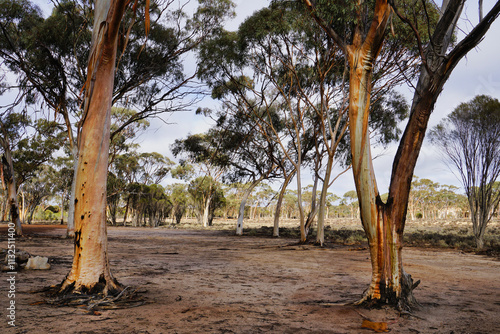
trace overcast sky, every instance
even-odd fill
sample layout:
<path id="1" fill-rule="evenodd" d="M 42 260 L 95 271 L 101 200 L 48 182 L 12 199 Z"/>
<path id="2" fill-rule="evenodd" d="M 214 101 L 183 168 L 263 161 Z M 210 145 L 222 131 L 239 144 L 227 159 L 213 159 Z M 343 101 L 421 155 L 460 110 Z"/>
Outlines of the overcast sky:
<path id="1" fill-rule="evenodd" d="M 462 60 L 453 72 L 437 102 L 435 110 L 430 120 L 429 128 L 435 125 L 461 103 L 469 101 L 478 94 L 485 94 L 500 99 L 500 64 L 499 60 L 500 48 L 499 38 L 500 34 L 500 19 L 493 24 L 483 41 Z M 206 131 L 211 123 L 202 117 L 194 115 L 194 111 L 174 113 L 163 119 L 170 124 L 152 120 L 150 130 L 140 137 L 141 150 L 147 152 L 155 151 L 172 158 L 169 148 L 175 139 L 184 137 L 189 133 L 198 133 Z M 442 161 L 439 153 L 426 140 L 423 147 L 414 174 L 421 178 L 427 178 L 439 183 L 460 186 L 460 182 Z M 381 193 L 387 192 L 389 184 L 393 158 L 398 145 L 394 145 L 383 151 L 375 150 L 375 154 L 384 153 L 374 161 L 378 185 Z M 240 22 L 257 10 L 268 5 L 269 1 L 264 0 L 238 1 L 233 0 L 236 4 L 237 17 L 226 24 L 226 30 L 236 30 Z M 478 20 L 477 1 L 468 1 L 466 9 L 466 20 L 461 20 L 459 25 L 462 30 L 467 32 L 471 30 L 471 22 L 475 24 Z M 337 180 L 329 190 L 341 196 L 346 192 L 354 189 L 352 173 L 348 172 Z M 411 104 L 412 91 L 406 87 L 400 88 L 407 98 L 409 104 Z M 486 0 L 484 3 L 486 12 L 495 2 Z M 37 3 L 46 8 L 50 0 L 38 0 Z M 214 104 L 206 99 L 202 104 L 207 105 Z"/>

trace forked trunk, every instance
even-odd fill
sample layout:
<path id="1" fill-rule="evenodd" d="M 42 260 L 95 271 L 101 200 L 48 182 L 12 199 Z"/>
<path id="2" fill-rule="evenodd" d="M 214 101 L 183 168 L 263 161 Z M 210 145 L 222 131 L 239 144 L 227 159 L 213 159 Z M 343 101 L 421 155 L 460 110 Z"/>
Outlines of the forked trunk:
<path id="1" fill-rule="evenodd" d="M 389 303 L 394 305 L 401 303 L 405 306 L 414 302 L 410 292 L 414 287 L 409 278 L 404 272 L 402 264 L 401 249 L 401 241 L 404 224 L 396 220 L 401 217 L 394 217 L 402 203 L 406 209 L 407 197 L 395 204 L 391 196 L 387 204 L 383 204 L 379 194 L 372 162 L 370 139 L 368 125 L 373 62 L 376 58 L 382 45 L 383 37 L 390 10 L 386 3 L 377 2 L 376 11 L 370 32 L 365 40 L 361 41 L 361 35 L 357 34 L 353 41 L 353 45 L 347 46 L 350 74 L 349 120 L 352 160 L 352 166 L 359 205 L 362 224 L 368 239 L 372 268 L 372 278 L 370 286 L 361 302 Z"/>
<path id="2" fill-rule="evenodd" d="M 75 235 L 74 258 L 71 270 L 61 285 L 61 293 L 75 292 L 79 293 L 113 295 L 120 291 L 121 287 L 111 274 L 107 253 L 106 208 L 106 189 L 110 134 L 110 116 L 114 77 L 118 29 L 127 2 L 119 0 L 115 2 L 107 1 L 97 1 L 95 5 L 95 19 L 93 35 L 93 46 L 89 63 L 88 73 L 90 81 L 86 86 L 85 106 L 81 133 L 79 137 L 79 155 L 76 182 L 77 186 L 75 200 Z"/>
<path id="3" fill-rule="evenodd" d="M 369 92 L 363 89 L 358 90 L 358 94 L 353 94 L 352 87 L 361 87 L 369 85 L 370 79 L 368 73 L 360 73 L 360 77 L 351 79 L 351 93 L 353 98 L 350 108 L 350 118 L 351 140 L 353 160 L 353 170 L 360 207 L 360 213 L 363 226 L 368 239 L 372 268 L 372 278 L 369 288 L 360 302 L 388 303 L 403 308 L 414 303 L 412 291 L 415 287 L 410 276 L 404 272 L 402 261 L 401 244 L 403 229 L 396 228 L 398 225 L 393 215 L 396 211 L 392 205 L 400 206 L 406 204 L 389 202 L 385 205 L 380 198 L 376 182 L 372 161 L 369 136 L 366 126 L 367 122 L 369 102 Z"/>

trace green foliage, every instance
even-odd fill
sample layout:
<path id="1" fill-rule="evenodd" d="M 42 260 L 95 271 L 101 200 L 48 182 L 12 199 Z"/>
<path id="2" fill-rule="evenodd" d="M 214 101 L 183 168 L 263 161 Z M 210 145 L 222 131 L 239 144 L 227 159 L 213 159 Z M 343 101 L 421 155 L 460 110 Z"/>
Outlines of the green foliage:
<path id="1" fill-rule="evenodd" d="M 208 176 L 200 176 L 190 182 L 187 189 L 189 195 L 193 204 L 196 215 L 199 223 L 201 223 L 205 208 L 209 200 L 208 221 L 210 226 L 214 217 L 215 210 L 221 207 L 225 204 L 225 198 L 221 186 L 212 178 Z"/>
<path id="2" fill-rule="evenodd" d="M 192 164 L 203 165 L 207 167 L 205 172 L 210 173 L 208 170 L 215 168 L 223 168 L 228 165 L 229 157 L 228 152 L 224 151 L 220 144 L 224 141 L 223 133 L 215 131 L 210 131 L 204 134 L 200 134 L 188 135 L 188 137 L 184 139 L 176 139 L 171 148 L 174 157 L 182 156 L 187 158 L 187 160 L 181 160 L 181 165 L 184 165 L 188 162 Z"/>
<path id="3" fill-rule="evenodd" d="M 121 179 L 117 177 L 111 172 L 109 172 L 107 182 L 107 203 L 109 211 L 109 216 L 113 225 L 116 225 L 116 221 L 119 202 L 122 194 L 126 188 L 125 180 Z"/>
<path id="4" fill-rule="evenodd" d="M 127 12 L 120 27 L 118 42 L 118 50 L 113 97 L 113 105 L 138 111 L 120 118 L 120 122 L 112 130 L 113 145 L 121 145 L 124 139 L 117 135 L 131 124 L 161 113 L 184 109 L 197 99 L 189 95 L 196 89 L 188 87 L 194 76 L 186 78 L 183 66 L 183 56 L 192 51 L 202 42 L 218 31 L 226 18 L 232 15 L 233 3 L 227 0 L 200 0 L 198 8 L 192 17 L 183 12 L 184 6 L 178 6 L 174 1 L 150 1 L 150 19 L 149 32 L 146 39 L 144 5 L 137 6 L 137 13 Z M 56 113 L 65 115 L 66 126 L 70 127 L 69 114 L 78 120 L 81 116 L 81 98 L 80 91 L 86 78 L 86 66 L 89 55 L 93 14 L 91 2 L 80 0 L 63 0 L 56 3 L 50 16 L 44 19 L 37 7 L 27 0 L 7 0 L 0 3 L 0 56 L 3 62 L 18 78 L 19 97 L 27 104 L 38 102 L 44 103 Z"/>
<path id="5" fill-rule="evenodd" d="M 393 14 L 390 24 L 390 30 L 386 39 L 387 48 L 401 47 L 395 44 L 402 45 L 414 54 L 418 54 L 419 50 L 415 32 L 411 26 L 412 24 L 415 28 L 421 43 L 425 44 L 429 42 L 432 34 L 436 27 L 440 16 L 440 9 L 436 3 L 428 0 L 422 1 L 399 0 L 393 2 L 399 15 Z M 406 21 L 402 23 L 402 19 Z"/>
<path id="6" fill-rule="evenodd" d="M 139 155 L 139 163 L 140 167 L 143 172 L 141 179 L 142 182 L 148 185 L 155 184 L 159 184 L 167 175 L 171 169 L 174 164 L 169 158 L 164 156 L 159 153 L 155 152 L 149 153 L 143 153 Z"/>
<path id="7" fill-rule="evenodd" d="M 187 181 L 191 179 L 195 174 L 195 171 L 193 165 L 185 163 L 181 163 L 175 167 L 171 170 L 171 174 L 173 178 L 182 180 Z"/>
<path id="8" fill-rule="evenodd" d="M 32 128 L 35 132 L 31 135 L 25 136 L 17 142 L 13 152 L 14 168 L 17 174 L 17 181 L 19 185 L 26 180 L 36 175 L 38 167 L 51 159 L 53 154 L 61 147 L 66 137 L 66 135 L 58 124 L 44 119 L 39 119 L 32 124 Z"/>
<path id="9" fill-rule="evenodd" d="M 53 196 L 56 185 L 53 181 L 55 178 L 55 171 L 51 166 L 45 165 L 37 169 L 37 175 L 31 178 L 21 186 L 21 192 L 23 196 L 25 208 L 27 215 L 25 218 L 25 223 L 31 224 L 35 210 L 46 200 Z M 44 210 L 49 210 L 53 213 L 59 213 L 61 208 L 50 205 Z"/>
<path id="10" fill-rule="evenodd" d="M 62 131 L 57 123 L 43 119 L 39 119 L 35 121 L 24 112 L 18 112 L 8 111 L 0 116 L 0 154 L 7 153 L 11 153 L 16 183 L 18 186 L 36 175 L 39 167 L 43 164 L 51 159 L 54 152 L 58 150 L 62 145 L 66 134 Z"/>
<path id="11" fill-rule="evenodd" d="M 111 125 L 110 129 L 112 134 L 110 145 L 110 162 L 119 154 L 126 152 L 135 148 L 133 141 L 135 139 L 140 135 L 140 133 L 145 131 L 150 127 L 150 122 L 146 119 L 139 119 L 124 128 L 120 127 L 138 114 L 136 111 L 124 108 L 112 107 L 111 112 Z"/>
<path id="12" fill-rule="evenodd" d="M 164 188 L 160 185 L 155 184 L 149 185 L 137 183 L 132 183 L 127 185 L 128 199 L 130 207 L 135 210 L 135 215 L 136 225 L 142 225 L 142 221 L 146 222 L 147 217 L 148 222 L 151 227 L 155 227 L 160 225 L 172 210 L 172 204 Z"/>
<path id="13" fill-rule="evenodd" d="M 370 126 L 377 131 L 377 137 L 376 142 L 386 146 L 392 142 L 399 140 L 401 131 L 398 127 L 398 124 L 406 119 L 409 113 L 409 106 L 402 94 L 392 91 L 379 98 L 371 104 L 370 116 Z"/>
<path id="14" fill-rule="evenodd" d="M 449 185 L 442 185 L 429 179 L 421 179 L 414 175 L 411 187 L 409 202 L 409 214 L 414 218 L 420 219 L 424 218 L 429 219 L 449 218 L 448 216 L 456 218 L 464 217 L 467 208 L 465 196 L 456 193 L 457 187 Z"/>
<path id="15" fill-rule="evenodd" d="M 189 202 L 188 194 L 186 185 L 178 183 L 171 185 L 167 188 L 170 194 L 169 197 L 173 207 L 172 212 L 177 224 L 180 224 L 181 220 L 187 209 Z"/>

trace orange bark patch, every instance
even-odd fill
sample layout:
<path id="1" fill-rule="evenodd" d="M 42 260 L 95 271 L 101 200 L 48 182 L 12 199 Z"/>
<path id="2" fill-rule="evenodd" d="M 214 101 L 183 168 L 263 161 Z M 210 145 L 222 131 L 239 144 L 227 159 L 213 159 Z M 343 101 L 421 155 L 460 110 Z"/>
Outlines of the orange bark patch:
<path id="1" fill-rule="evenodd" d="M 386 322 L 372 322 L 368 320 L 363 320 L 361 328 L 364 328 L 371 329 L 378 333 L 385 332 L 389 332 L 388 325 Z"/>

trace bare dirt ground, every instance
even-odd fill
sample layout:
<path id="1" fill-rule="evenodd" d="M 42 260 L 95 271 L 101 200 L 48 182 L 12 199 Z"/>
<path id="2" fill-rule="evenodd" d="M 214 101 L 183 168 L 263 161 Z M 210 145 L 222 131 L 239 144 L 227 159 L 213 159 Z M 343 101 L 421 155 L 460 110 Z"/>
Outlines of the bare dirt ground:
<path id="1" fill-rule="evenodd" d="M 417 298 L 422 305 L 412 316 L 403 316 L 388 308 L 370 309 L 355 307 L 349 304 L 359 299 L 370 281 L 370 263 L 367 250 L 363 247 L 334 245 L 328 248 L 298 245 L 294 239 L 253 237 L 237 237 L 225 230 L 184 230 L 164 228 L 109 227 L 109 257 L 114 275 L 122 284 L 141 289 L 148 303 L 134 308 L 104 310 L 91 314 L 83 308 L 57 307 L 35 303 L 44 299 L 43 295 L 29 292 L 51 285 L 60 283 L 69 271 L 72 259 L 72 241 L 62 238 L 66 231 L 60 226 L 26 226 L 26 236 L 16 240 L 16 247 L 32 254 L 49 257 L 53 268 L 43 271 L 27 270 L 19 271 L 16 276 L 16 328 L 11 328 L 6 317 L 8 286 L 6 273 L 1 271 L 0 298 L 0 333 L 272 333 L 373 333 L 373 330 L 361 328 L 363 320 L 387 322 L 390 333 L 500 333 L 500 263 L 497 258 L 451 250 L 415 248 L 405 248 L 403 253 L 406 270 L 422 282 L 415 292 Z M 0 224 L 0 248 L 6 248 L 6 224 Z"/>

